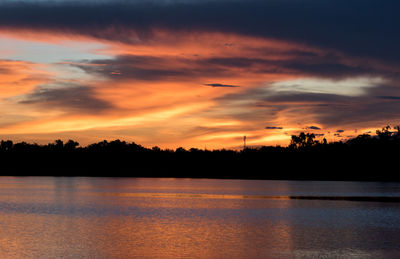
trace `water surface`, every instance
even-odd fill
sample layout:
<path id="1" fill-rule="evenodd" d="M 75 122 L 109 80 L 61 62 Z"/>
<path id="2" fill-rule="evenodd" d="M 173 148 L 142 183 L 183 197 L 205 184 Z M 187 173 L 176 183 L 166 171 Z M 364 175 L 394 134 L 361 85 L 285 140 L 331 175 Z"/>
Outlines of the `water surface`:
<path id="1" fill-rule="evenodd" d="M 179 179 L 114 178 L 0 177 L 0 258 L 314 258 L 400 258 L 400 203 L 367 201 L 290 199 L 290 196 L 313 197 L 400 197 L 400 183 L 284 181 Z"/>

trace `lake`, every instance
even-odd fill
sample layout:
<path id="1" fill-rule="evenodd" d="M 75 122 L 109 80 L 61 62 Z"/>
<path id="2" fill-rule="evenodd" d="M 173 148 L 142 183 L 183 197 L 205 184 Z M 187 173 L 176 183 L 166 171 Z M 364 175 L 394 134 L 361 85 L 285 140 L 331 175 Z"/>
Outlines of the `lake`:
<path id="1" fill-rule="evenodd" d="M 314 258 L 400 258 L 400 202 L 352 201 L 345 197 L 400 197 L 400 183 L 355 182 L 280 181 L 246 180 L 178 179 L 141 178 L 20 177 L 0 177 L 0 258 Z M 345 200 L 321 200 L 317 197 L 339 197 Z M 316 199 L 291 199 L 290 196 L 311 197 Z"/>

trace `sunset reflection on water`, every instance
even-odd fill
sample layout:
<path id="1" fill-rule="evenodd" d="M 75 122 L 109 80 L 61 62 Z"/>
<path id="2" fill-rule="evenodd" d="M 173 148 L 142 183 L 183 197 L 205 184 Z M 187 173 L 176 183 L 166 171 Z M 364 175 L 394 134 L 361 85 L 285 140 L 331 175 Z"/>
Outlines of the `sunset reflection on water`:
<path id="1" fill-rule="evenodd" d="M 89 178 L 8 178 L 0 178 L 0 258 L 217 258 L 274 258 L 327 256 L 340 257 L 400 256 L 399 240 L 400 206 L 396 203 L 303 200 L 294 200 L 279 198 L 255 198 L 251 197 L 282 197 L 293 195 L 316 195 L 348 194 L 369 195 L 381 192 L 381 195 L 396 195 L 400 192 L 398 184 L 387 184 L 383 187 L 378 183 L 325 183 L 318 189 L 315 182 L 254 181 L 222 180 Z"/>

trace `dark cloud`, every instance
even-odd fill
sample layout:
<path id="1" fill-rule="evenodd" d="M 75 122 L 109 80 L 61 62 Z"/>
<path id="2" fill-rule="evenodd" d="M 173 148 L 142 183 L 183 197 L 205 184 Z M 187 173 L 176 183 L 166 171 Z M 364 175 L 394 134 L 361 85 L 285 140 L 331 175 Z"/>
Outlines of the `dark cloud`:
<path id="1" fill-rule="evenodd" d="M 204 84 L 205 86 L 218 87 L 229 87 L 227 88 L 232 87 L 239 87 L 241 86 L 233 85 L 229 85 L 217 83 L 213 83 L 215 84 Z"/>
<path id="2" fill-rule="evenodd" d="M 114 59 L 95 60 L 72 64 L 71 65 L 79 68 L 88 73 L 99 75 L 117 80 L 129 79 L 148 80 L 158 80 L 170 77 L 182 76 L 186 76 L 185 71 L 175 69 L 161 68 L 162 64 L 164 64 L 166 60 L 160 58 L 149 56 L 139 56 L 127 55 L 125 56 L 119 56 Z"/>
<path id="3" fill-rule="evenodd" d="M 270 126 L 268 126 L 266 127 L 264 128 L 270 130 L 279 129 L 283 129 L 283 127 Z"/>
<path id="4" fill-rule="evenodd" d="M 346 96 L 336 94 L 326 93 L 295 92 L 278 92 L 278 93 L 267 88 L 254 88 L 238 93 L 234 93 L 225 95 L 221 97 L 216 98 L 216 100 L 224 102 L 234 102 L 243 100 L 253 100 L 252 106 L 263 107 L 275 107 L 281 103 L 287 104 L 296 103 L 306 103 L 311 105 L 324 106 L 328 106 L 333 104 L 344 103 L 350 102 L 353 98 Z"/>
<path id="5" fill-rule="evenodd" d="M 325 55 L 314 53 L 314 56 L 309 56 L 299 55 L 283 58 L 277 61 L 276 57 L 270 57 L 270 54 L 257 53 L 258 58 L 240 57 L 225 57 L 205 59 L 200 61 L 206 66 L 219 66 L 233 68 L 239 68 L 260 73 L 272 73 L 277 74 L 281 73 L 290 74 L 302 74 L 314 76 L 334 78 L 364 75 L 385 74 L 392 76 L 392 71 L 384 71 L 381 69 L 370 67 L 372 65 L 360 63 L 350 64 L 338 56 L 332 55 L 325 56 Z M 275 54 L 283 57 L 291 53 L 296 53 L 296 51 L 289 50 L 287 51 L 281 51 Z"/>
<path id="6" fill-rule="evenodd" d="M 333 59 L 329 61 L 319 60 L 315 59 L 314 61 L 310 62 L 306 60 L 302 60 L 298 58 L 297 60 L 280 62 L 282 67 L 290 70 L 299 72 L 305 74 L 316 76 L 332 78 L 345 77 L 364 75 L 385 74 L 390 75 L 390 72 L 382 71 L 372 68 L 367 65 L 360 64 L 352 65 L 345 64 L 341 61 L 337 59 L 335 60 Z"/>
<path id="7" fill-rule="evenodd" d="M 69 65 L 79 68 L 87 73 L 99 75 L 103 77 L 115 80 L 143 80 L 148 81 L 171 80 L 192 80 L 195 78 L 200 78 L 209 76 L 230 77 L 231 73 L 232 62 L 229 64 L 223 62 L 222 58 L 218 64 L 218 59 L 189 59 L 173 57 L 158 57 L 148 56 L 126 55 L 120 55 L 113 59 L 91 60 L 83 60 L 79 63 L 73 63 Z M 218 87 L 241 87 L 237 85 L 233 85 L 216 83 L 204 84 L 205 86 Z M 247 64 L 246 71 L 256 73 L 266 73 L 266 69 L 261 70 L 253 68 Z M 251 59 L 247 59 L 249 63 L 256 62 Z M 269 72 L 276 72 L 276 69 Z M 246 66 L 242 64 L 244 68 Z"/>
<path id="8" fill-rule="evenodd" d="M 114 80 L 141 80 L 148 81 L 193 79 L 194 78 L 206 76 L 224 76 L 229 75 L 230 70 L 199 64 L 195 61 L 182 58 L 167 58 L 148 56 L 126 55 L 120 55 L 113 59 L 91 60 L 84 60 L 79 63 L 74 63 L 70 66 L 78 67 L 87 73 L 99 75 Z"/>
<path id="9" fill-rule="evenodd" d="M 368 127 L 378 125 L 389 122 L 393 124 L 398 124 L 400 120 L 400 103 L 398 99 L 394 98 L 377 98 L 377 96 L 400 96 L 400 89 L 397 82 L 391 82 L 386 84 L 378 85 L 364 89 L 364 93 L 356 96 L 348 96 L 336 94 L 324 93 L 290 92 L 279 92 L 274 91 L 268 87 L 242 90 L 243 92 L 227 94 L 221 97 L 214 99 L 220 107 L 232 107 L 232 111 L 229 115 L 233 118 L 251 122 L 255 124 L 265 123 L 266 119 L 272 122 L 284 115 L 288 124 L 296 124 L 301 125 L 314 123 L 320 125 L 324 128 L 336 127 L 338 125 L 350 127 L 360 127 L 364 126 Z"/>
<path id="10" fill-rule="evenodd" d="M 228 58 L 224 57 L 190 59 L 179 57 L 163 57 L 128 55 L 121 55 L 111 59 L 83 60 L 78 63 L 72 63 L 71 66 L 77 67 L 88 73 L 115 80 L 143 80 L 147 81 L 170 80 L 193 80 L 194 78 L 215 77 L 231 77 L 232 73 L 232 68 L 239 68 L 245 75 L 252 74 L 297 74 L 338 79 L 345 77 L 367 75 L 371 68 L 363 67 L 362 64 L 357 67 L 350 67 L 344 64 L 338 57 L 327 60 L 325 57 L 309 59 L 308 57 L 293 56 L 284 60 L 277 60 L 276 57 L 269 59 L 271 57 L 257 58 L 233 57 Z M 233 85 L 217 83 L 213 83 L 204 85 L 214 87 L 240 87 L 237 85 Z M 331 70 L 328 68 L 333 65 L 336 62 L 335 66 L 343 69 Z M 284 56 L 288 52 L 293 52 L 293 50 L 282 51 L 282 49 L 279 53 Z M 383 74 L 389 74 L 384 71 L 376 69 L 376 73 Z M 329 62 L 325 64 L 322 62 Z"/>
<path id="11" fill-rule="evenodd" d="M 164 29 L 174 31 L 211 31 L 228 32 L 261 37 L 275 38 L 309 44 L 329 49 L 335 49 L 352 56 L 375 58 L 398 64 L 400 57 L 400 52 L 397 51 L 400 44 L 400 36 L 398 29 L 400 22 L 400 17 L 397 12 L 400 8 L 400 2 L 396 0 L 385 0 L 381 1 L 367 0 L 301 0 L 275 0 L 263 1 L 259 0 L 233 1 L 203 1 L 177 2 L 171 1 L 147 2 L 109 1 L 93 2 L 61 1 L 54 3 L 45 1 L 31 2 L 6 2 L 1 4 L 0 11 L 0 21 L 1 27 L 46 30 L 83 34 L 105 39 L 129 42 L 144 41 L 151 38 L 153 29 Z M 130 35 L 131 30 L 136 33 Z"/>
<path id="12" fill-rule="evenodd" d="M 343 133 L 345 131 L 340 129 L 335 132 L 339 133 Z"/>
<path id="13" fill-rule="evenodd" d="M 198 62 L 201 63 L 205 65 L 211 65 L 215 66 L 216 65 L 225 67 L 236 68 L 250 68 L 256 66 L 254 65 L 269 66 L 273 66 L 274 64 L 275 63 L 271 60 L 260 58 L 238 57 L 215 57 L 217 58 L 213 58 L 205 59 Z"/>
<path id="14" fill-rule="evenodd" d="M 320 130 L 322 129 L 316 126 L 307 126 L 306 129 L 316 130 Z"/>
<path id="15" fill-rule="evenodd" d="M 272 96 L 267 99 L 268 102 L 273 102 L 277 103 L 281 102 L 296 103 L 308 103 L 310 104 L 315 103 L 315 105 L 321 106 L 325 106 L 329 105 L 329 103 L 333 104 L 334 103 L 345 103 L 347 99 L 348 100 L 351 100 L 352 98 L 335 94 L 315 93 L 284 93 L 280 94 L 276 94 Z"/>
<path id="16" fill-rule="evenodd" d="M 400 96 L 380 96 L 377 98 L 392 100 L 400 100 Z"/>
<path id="17" fill-rule="evenodd" d="M 87 73 L 99 75 L 114 80 L 143 80 L 148 81 L 171 80 L 181 80 L 197 78 L 207 76 L 230 76 L 231 70 L 227 67 L 212 65 L 206 58 L 205 60 L 199 59 L 194 60 L 182 58 L 170 57 L 136 56 L 138 55 L 120 55 L 113 59 L 93 60 L 84 60 L 80 63 L 74 63 L 70 66 L 78 67 Z M 238 86 L 216 83 L 212 84 L 205 84 L 206 86 L 217 87 L 240 87 Z"/>
<path id="18" fill-rule="evenodd" d="M 58 109 L 70 112 L 70 111 L 74 111 L 82 113 L 98 113 L 113 108 L 111 104 L 104 100 L 101 100 L 96 97 L 90 87 L 72 84 L 63 84 L 41 86 L 37 87 L 35 91 L 25 96 L 25 98 L 19 103 L 24 104 L 32 104 L 53 109 Z"/>

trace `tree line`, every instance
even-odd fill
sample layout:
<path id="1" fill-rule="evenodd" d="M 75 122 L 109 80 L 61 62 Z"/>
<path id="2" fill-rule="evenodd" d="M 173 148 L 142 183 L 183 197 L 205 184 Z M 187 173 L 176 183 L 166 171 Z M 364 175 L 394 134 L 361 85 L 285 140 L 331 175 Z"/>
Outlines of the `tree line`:
<path id="1" fill-rule="evenodd" d="M 2 175 L 43 175 L 66 176 L 126 176 L 149 177 L 197 177 L 220 178 L 263 179 L 368 180 L 400 180 L 397 172 L 400 144 L 400 127 L 387 126 L 376 131 L 376 135 L 365 134 L 343 141 L 327 142 L 325 138 L 317 141 L 315 134 L 303 132 L 292 136 L 290 144 L 286 147 L 278 146 L 247 147 L 241 150 L 220 149 L 216 150 L 204 150 L 195 148 L 185 149 L 181 147 L 174 150 L 155 147 L 147 148 L 135 143 L 118 140 L 97 142 L 83 147 L 77 142 L 71 139 L 65 142 L 60 140 L 44 145 L 21 142 L 15 143 L 10 140 L 0 140 L 0 161 Z"/>

